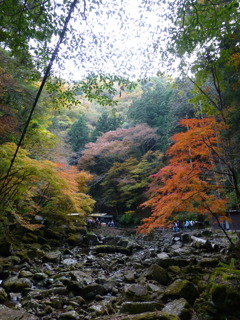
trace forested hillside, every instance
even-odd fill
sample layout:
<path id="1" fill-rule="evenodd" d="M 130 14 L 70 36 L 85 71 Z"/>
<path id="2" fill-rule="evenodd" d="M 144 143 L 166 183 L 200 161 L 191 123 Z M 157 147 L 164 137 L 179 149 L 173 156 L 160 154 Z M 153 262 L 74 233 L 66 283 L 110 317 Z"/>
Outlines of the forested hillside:
<path id="1" fill-rule="evenodd" d="M 95 10 L 97 15 L 104 14 L 105 6 L 100 10 L 102 2 L 94 1 L 78 7 L 76 1 L 65 1 L 62 5 L 51 1 L 24 1 L 11 2 L 1 1 L 2 19 L 0 23 L 0 181 L 0 226 L 3 235 L 8 233 L 10 225 L 19 225 L 33 230 L 44 226 L 35 218 L 40 216 L 48 227 L 58 224 L 72 223 L 69 213 L 78 213 L 79 224 L 84 224 L 87 216 L 92 212 L 103 212 L 111 214 L 119 226 L 138 226 L 139 232 L 148 232 L 153 229 L 170 225 L 175 220 L 215 218 L 219 223 L 221 219 L 228 219 L 227 210 L 239 210 L 240 194 L 239 140 L 240 136 L 239 79 L 240 64 L 239 11 L 238 1 L 178 1 L 174 5 L 169 1 L 166 13 L 169 23 L 161 32 L 157 30 L 151 44 L 159 61 L 163 61 L 151 76 L 138 79 L 116 69 L 112 74 L 97 70 L 85 75 L 77 82 L 58 74 L 59 70 L 65 71 L 61 61 L 69 60 L 75 46 L 77 51 L 81 43 L 64 36 L 66 31 L 73 34 L 80 31 L 70 24 L 68 28 L 65 11 L 71 13 L 76 9 L 84 24 Z M 90 26 L 93 22 L 89 19 L 87 38 L 93 39 L 92 45 L 99 49 L 102 38 L 93 37 Z M 54 47 L 54 40 L 59 35 L 63 44 L 62 57 Z M 120 65 L 120 56 L 115 51 L 112 55 L 102 55 L 108 64 L 116 57 Z M 80 51 L 82 64 L 87 58 L 87 44 Z M 144 1 L 141 7 L 143 17 L 146 12 L 152 12 Z M 58 66 L 52 69 L 51 59 L 56 59 Z M 94 62 L 99 66 L 99 57 L 97 53 Z M 151 53 L 145 52 L 145 58 L 149 56 L 149 65 Z M 111 15 L 119 14 L 115 8 Z M 143 26 L 148 30 L 149 26 L 143 22 Z M 164 32 L 164 40 L 160 39 Z"/>

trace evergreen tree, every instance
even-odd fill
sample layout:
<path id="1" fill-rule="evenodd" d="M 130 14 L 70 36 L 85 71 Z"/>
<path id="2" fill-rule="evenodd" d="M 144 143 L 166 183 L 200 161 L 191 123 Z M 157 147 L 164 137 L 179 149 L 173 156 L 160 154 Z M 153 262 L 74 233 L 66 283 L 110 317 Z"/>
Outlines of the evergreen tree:
<path id="1" fill-rule="evenodd" d="M 170 101 L 173 94 L 173 90 L 168 82 L 161 79 L 157 81 L 155 86 L 149 83 L 143 87 L 143 93 L 140 99 L 135 100 L 129 109 L 128 116 L 136 123 L 146 123 L 153 128 L 157 128 L 157 132 L 160 136 L 159 147 L 161 150 L 165 150 L 169 144 L 169 138 L 171 129 L 172 117 L 172 113 L 170 107 Z"/>
<path id="2" fill-rule="evenodd" d="M 80 151 L 85 145 L 85 144 L 89 142 L 89 129 L 87 125 L 87 122 L 85 114 L 81 114 L 79 118 L 72 126 L 68 134 L 70 143 L 71 143 L 72 147 L 75 152 Z"/>
<path id="3" fill-rule="evenodd" d="M 102 134 L 107 132 L 110 131 L 115 130 L 120 127 L 120 126 L 122 122 L 122 118 L 118 115 L 116 113 L 114 109 L 109 116 L 109 114 L 107 111 L 103 111 L 103 112 L 100 116 L 96 124 L 96 126 L 92 134 L 91 140 L 94 142 L 96 141 L 97 137 L 101 136 Z"/>

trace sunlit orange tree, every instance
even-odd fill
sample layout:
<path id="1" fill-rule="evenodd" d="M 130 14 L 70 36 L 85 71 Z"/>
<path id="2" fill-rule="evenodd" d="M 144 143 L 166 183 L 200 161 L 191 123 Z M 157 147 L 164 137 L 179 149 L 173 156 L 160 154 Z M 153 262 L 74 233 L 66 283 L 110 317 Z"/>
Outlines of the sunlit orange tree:
<path id="1" fill-rule="evenodd" d="M 169 223 L 169 218 L 176 214 L 185 212 L 189 213 L 202 214 L 209 218 L 214 217 L 219 221 L 220 217 L 225 216 L 227 200 L 224 196 L 224 178 L 221 166 L 221 160 L 223 156 L 223 151 L 221 147 L 221 139 L 220 132 L 225 129 L 223 124 L 216 121 L 213 117 L 199 119 L 185 119 L 180 121 L 180 124 L 186 128 L 185 132 L 175 134 L 172 138 L 174 144 L 168 149 L 167 154 L 170 157 L 169 164 L 153 175 L 153 181 L 150 186 L 149 191 L 150 199 L 142 204 L 142 207 L 152 207 L 152 216 L 143 220 L 143 224 L 138 228 L 139 232 L 148 232 L 157 227 L 166 227 Z"/>

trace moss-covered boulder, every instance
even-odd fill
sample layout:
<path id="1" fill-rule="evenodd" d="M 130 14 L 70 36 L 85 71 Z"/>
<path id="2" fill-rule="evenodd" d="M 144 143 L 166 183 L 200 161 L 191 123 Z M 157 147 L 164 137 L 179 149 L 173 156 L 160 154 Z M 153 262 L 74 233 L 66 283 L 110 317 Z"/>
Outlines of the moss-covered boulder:
<path id="1" fill-rule="evenodd" d="M 19 264 L 20 264 L 21 260 L 22 259 L 18 256 L 9 256 L 7 259 L 8 263 L 11 265 L 15 266 Z"/>
<path id="2" fill-rule="evenodd" d="M 61 257 L 61 252 L 59 250 L 55 250 L 57 251 L 46 252 L 43 257 L 42 260 L 44 262 L 59 262 L 59 261 Z"/>
<path id="3" fill-rule="evenodd" d="M 125 286 L 124 291 L 125 296 L 127 300 L 134 301 L 145 301 L 149 300 L 150 297 L 149 294 L 147 287 L 141 284 L 131 284 L 133 285 L 129 285 Z"/>
<path id="4" fill-rule="evenodd" d="M 33 277 L 33 273 L 28 270 L 21 270 L 19 273 L 19 277 L 22 278 L 29 278 Z"/>
<path id="5" fill-rule="evenodd" d="M 170 282 L 170 278 L 167 271 L 163 268 L 156 264 L 152 264 L 148 270 L 147 271 L 146 276 L 148 279 L 152 279 L 160 283 L 161 284 L 166 285 Z"/>
<path id="6" fill-rule="evenodd" d="M 193 304 L 199 294 L 196 288 L 191 282 L 187 280 L 178 279 L 173 282 L 173 283 L 169 285 L 164 293 L 164 298 L 170 298 L 174 299 L 179 298 L 184 298 L 191 304 Z"/>
<path id="7" fill-rule="evenodd" d="M 36 281 L 40 281 L 44 280 L 48 278 L 48 275 L 46 273 L 42 272 L 37 272 L 33 274 L 33 279 Z"/>
<path id="8" fill-rule="evenodd" d="M 32 282 L 27 278 L 22 278 L 12 277 L 5 280 L 4 280 L 2 285 L 4 289 L 8 292 L 20 292 L 24 289 L 27 288 L 31 288 L 32 286 Z"/>
<path id="9" fill-rule="evenodd" d="M 230 309 L 237 309 L 239 308 L 240 296 L 240 291 L 236 291 L 236 287 L 235 289 L 234 286 L 231 286 L 230 283 L 217 283 L 213 285 L 212 284 L 211 292 L 212 300 L 214 304 L 217 308 L 226 312 Z M 240 308 L 238 313 L 240 317 Z"/>
<path id="10" fill-rule="evenodd" d="M 220 320 L 228 318 L 229 319 L 240 319 L 240 309 L 239 305 L 240 299 L 240 270 L 236 270 L 233 266 L 227 266 L 221 267 L 215 269 L 210 278 L 208 284 L 206 288 L 202 293 L 199 299 L 197 299 L 195 303 L 194 308 L 200 316 L 211 320 L 218 319 Z"/>

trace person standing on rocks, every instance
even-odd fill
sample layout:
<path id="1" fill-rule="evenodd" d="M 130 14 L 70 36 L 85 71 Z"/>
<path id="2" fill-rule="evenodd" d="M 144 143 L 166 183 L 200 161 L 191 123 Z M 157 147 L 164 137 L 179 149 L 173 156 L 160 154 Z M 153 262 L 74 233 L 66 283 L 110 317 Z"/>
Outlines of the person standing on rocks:
<path id="1" fill-rule="evenodd" d="M 179 231 L 178 222 L 174 222 L 173 230 L 176 232 L 178 232 Z"/>

